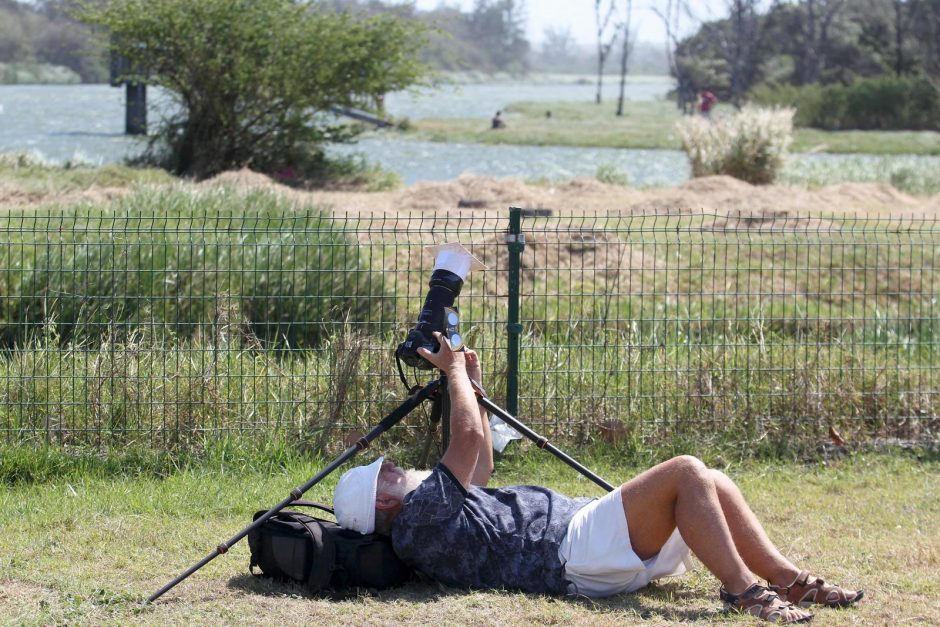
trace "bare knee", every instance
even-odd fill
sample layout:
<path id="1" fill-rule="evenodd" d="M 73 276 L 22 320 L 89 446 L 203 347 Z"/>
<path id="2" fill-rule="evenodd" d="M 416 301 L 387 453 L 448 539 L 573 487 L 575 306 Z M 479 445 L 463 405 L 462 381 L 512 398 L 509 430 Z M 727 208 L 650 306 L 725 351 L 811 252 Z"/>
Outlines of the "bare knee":
<path id="1" fill-rule="evenodd" d="M 675 471 L 680 473 L 686 477 L 691 477 L 703 479 L 711 479 L 711 472 L 703 462 L 696 457 L 689 455 L 682 455 L 673 458 L 666 463 L 671 465 Z"/>
<path id="2" fill-rule="evenodd" d="M 731 481 L 727 475 L 721 471 L 716 469 L 709 469 L 708 472 L 712 479 L 717 483 L 722 483 Z"/>
<path id="3" fill-rule="evenodd" d="M 720 493 L 732 493 L 739 491 L 735 483 L 723 472 L 715 469 L 709 469 L 708 472 L 711 478 L 719 492 Z"/>

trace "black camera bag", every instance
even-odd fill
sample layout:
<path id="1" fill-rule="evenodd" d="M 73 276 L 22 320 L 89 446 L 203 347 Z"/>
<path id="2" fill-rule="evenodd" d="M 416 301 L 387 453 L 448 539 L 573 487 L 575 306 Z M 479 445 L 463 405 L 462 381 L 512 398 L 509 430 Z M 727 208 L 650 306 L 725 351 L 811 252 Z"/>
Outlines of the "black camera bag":
<path id="1" fill-rule="evenodd" d="M 402 584 L 413 576 L 413 572 L 393 551 L 390 538 L 379 534 L 363 534 L 340 527 L 337 523 L 294 511 L 281 510 L 247 535 L 250 552 L 250 570 L 253 574 L 301 584 L 313 592 L 327 590 L 335 592 L 357 587 L 382 589 Z M 314 507 L 333 514 L 333 510 L 325 505 L 308 501 L 294 501 L 292 506 Z M 263 510 L 254 514 L 255 521 L 267 511 Z M 256 567 L 260 569 L 260 574 L 255 572 Z"/>

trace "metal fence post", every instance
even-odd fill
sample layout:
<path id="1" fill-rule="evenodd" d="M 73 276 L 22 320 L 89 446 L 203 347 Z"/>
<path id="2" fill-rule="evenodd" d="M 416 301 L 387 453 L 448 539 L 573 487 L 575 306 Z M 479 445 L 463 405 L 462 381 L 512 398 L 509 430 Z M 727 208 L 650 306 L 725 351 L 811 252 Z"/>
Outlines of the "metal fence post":
<path id="1" fill-rule="evenodd" d="M 525 246 L 525 240 L 521 230 L 521 208 L 511 206 L 509 216 L 509 229 L 506 237 L 506 241 L 509 253 L 508 258 L 508 301 L 507 346 L 506 406 L 508 412 L 513 415 L 518 415 L 519 355 L 520 351 L 519 340 L 522 330 L 522 326 L 519 320 L 520 298 L 521 256 Z"/>

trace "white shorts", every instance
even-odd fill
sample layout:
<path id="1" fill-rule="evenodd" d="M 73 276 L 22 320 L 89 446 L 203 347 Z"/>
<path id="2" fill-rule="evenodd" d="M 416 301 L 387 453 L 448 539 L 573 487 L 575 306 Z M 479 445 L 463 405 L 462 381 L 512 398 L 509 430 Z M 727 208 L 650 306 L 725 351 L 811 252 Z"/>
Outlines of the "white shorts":
<path id="1" fill-rule="evenodd" d="M 570 583 L 569 592 L 595 597 L 603 597 L 636 590 L 646 586 L 652 579 L 683 574 L 691 565 L 691 552 L 676 528 L 658 554 L 642 561 L 632 549 L 621 493 L 619 487 L 602 498 L 592 502 L 577 512 L 569 524 L 567 533 L 559 548 L 559 557 L 565 568 L 565 577 Z"/>

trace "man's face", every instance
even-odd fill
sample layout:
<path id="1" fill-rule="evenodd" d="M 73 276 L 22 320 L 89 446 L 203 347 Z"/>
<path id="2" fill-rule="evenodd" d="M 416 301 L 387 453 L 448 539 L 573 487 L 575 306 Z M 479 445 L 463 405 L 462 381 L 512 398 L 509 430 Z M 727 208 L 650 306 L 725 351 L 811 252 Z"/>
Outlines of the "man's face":
<path id="1" fill-rule="evenodd" d="M 403 499 L 405 495 L 405 471 L 391 462 L 386 462 L 382 464 L 377 480 L 377 493 L 393 496 L 399 499 Z"/>

